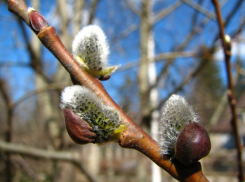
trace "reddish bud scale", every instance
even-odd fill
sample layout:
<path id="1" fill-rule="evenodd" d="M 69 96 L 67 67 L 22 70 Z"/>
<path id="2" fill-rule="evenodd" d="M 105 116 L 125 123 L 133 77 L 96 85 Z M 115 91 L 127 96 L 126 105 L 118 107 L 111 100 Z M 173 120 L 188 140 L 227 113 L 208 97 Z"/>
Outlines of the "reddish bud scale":
<path id="1" fill-rule="evenodd" d="M 107 75 L 103 76 L 100 76 L 98 79 L 102 81 L 106 81 L 106 80 L 110 79 L 111 75 Z"/>
<path id="2" fill-rule="evenodd" d="M 46 20 L 39 12 L 32 10 L 29 14 L 31 24 L 33 29 L 39 33 L 42 30 L 46 27 L 48 27 L 48 22 Z"/>
<path id="3" fill-rule="evenodd" d="M 63 109 L 63 111 L 65 118 L 66 126 L 68 133 L 73 140 L 75 142 L 79 144 L 95 143 L 97 135 L 93 132 L 92 131 L 92 127 L 85 121 L 76 115 L 72 110 L 68 109 Z"/>
<path id="4" fill-rule="evenodd" d="M 198 161 L 209 154 L 211 148 L 211 144 L 209 136 L 207 132 L 203 126 L 196 122 L 190 122 L 190 123 L 186 125 L 179 135 L 176 145 L 176 151 L 175 155 L 178 160 L 185 166 L 189 166 Z"/>

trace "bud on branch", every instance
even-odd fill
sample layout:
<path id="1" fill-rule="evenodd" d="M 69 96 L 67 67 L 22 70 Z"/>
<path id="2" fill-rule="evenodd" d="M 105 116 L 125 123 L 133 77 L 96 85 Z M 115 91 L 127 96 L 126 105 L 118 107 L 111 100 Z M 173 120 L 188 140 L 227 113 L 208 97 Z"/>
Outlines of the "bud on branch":
<path id="1" fill-rule="evenodd" d="M 183 97 L 176 95 L 172 95 L 169 99 L 165 104 L 162 111 L 162 119 L 160 123 L 160 143 L 162 151 L 162 154 L 170 155 L 172 159 L 177 159 L 186 166 L 189 166 L 196 162 L 207 155 L 211 149 L 211 145 L 209 137 L 207 131 L 198 123 L 197 116 L 194 112 L 191 106 L 187 103 Z"/>
<path id="2" fill-rule="evenodd" d="M 28 10 L 29 15 L 32 28 L 38 33 L 45 28 L 48 27 L 48 23 L 44 17 L 38 12 L 33 8 L 29 7 Z"/>
<path id="3" fill-rule="evenodd" d="M 92 142 L 86 139 L 95 136 L 90 132 L 92 131 L 96 136 L 95 140 L 91 143 L 102 143 L 113 140 L 118 141 L 118 135 L 123 131 L 125 127 L 121 124 L 120 126 L 121 120 L 117 112 L 111 108 L 103 104 L 101 100 L 93 93 L 85 87 L 77 85 L 73 85 L 75 86 L 66 87 L 63 91 L 61 95 L 60 107 L 64 110 L 65 117 L 67 129 L 71 137 L 75 142 L 80 143 L 87 143 Z M 90 127 L 86 126 L 83 122 L 87 122 Z M 80 132 L 84 130 L 89 132 Z M 85 141 L 83 140 L 85 137 Z M 85 135 L 90 134 L 87 136 Z M 81 139 L 81 141 L 78 140 Z"/>
<path id="4" fill-rule="evenodd" d="M 95 25 L 90 25 L 88 26 L 83 28 L 76 36 L 73 42 L 72 49 L 73 56 L 80 66 L 82 66 L 86 72 L 90 74 L 92 76 L 101 80 L 105 80 L 110 78 L 111 73 L 112 73 L 119 67 L 117 66 L 107 67 L 108 58 L 109 52 L 109 47 L 104 33 L 101 29 L 101 28 Z"/>

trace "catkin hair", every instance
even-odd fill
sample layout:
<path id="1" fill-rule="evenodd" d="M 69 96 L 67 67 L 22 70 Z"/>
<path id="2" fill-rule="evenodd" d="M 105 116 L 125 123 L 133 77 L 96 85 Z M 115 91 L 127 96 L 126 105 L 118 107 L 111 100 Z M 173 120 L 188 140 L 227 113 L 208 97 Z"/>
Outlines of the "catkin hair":
<path id="1" fill-rule="evenodd" d="M 111 108 L 103 104 L 101 100 L 93 93 L 89 90 L 82 86 L 76 85 L 74 86 L 66 87 L 62 92 L 61 96 L 60 107 L 70 109 L 77 115 L 87 122 L 92 128 L 93 132 L 97 134 L 97 143 L 101 143 L 106 142 L 113 133 L 114 130 L 120 126 L 120 121 L 118 113 Z"/>
<path id="2" fill-rule="evenodd" d="M 162 154 L 166 154 L 172 156 L 174 156 L 175 151 L 175 147 L 179 134 L 183 129 L 189 122 L 197 122 L 197 117 L 193 110 L 193 109 L 186 101 L 183 97 L 176 95 L 172 95 L 166 102 L 162 110 L 160 123 L 159 128 L 159 134 L 160 138 L 159 140 L 162 152 Z"/>
<path id="3" fill-rule="evenodd" d="M 109 52 L 109 48 L 108 44 L 106 40 L 106 37 L 104 33 L 100 27 L 96 25 L 90 25 L 85 27 L 76 35 L 76 36 L 73 42 L 72 48 L 72 52 L 75 59 L 77 56 L 81 58 L 91 70 L 99 71 L 106 67 L 107 65 Z M 82 63 L 78 60 L 76 61 L 80 64 Z"/>

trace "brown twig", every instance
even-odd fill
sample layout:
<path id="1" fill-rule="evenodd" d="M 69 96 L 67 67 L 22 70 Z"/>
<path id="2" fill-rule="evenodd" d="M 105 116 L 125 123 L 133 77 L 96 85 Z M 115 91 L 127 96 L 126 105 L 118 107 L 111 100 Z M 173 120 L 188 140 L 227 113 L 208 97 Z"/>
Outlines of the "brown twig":
<path id="1" fill-rule="evenodd" d="M 244 4 L 244 0 L 240 0 L 238 1 L 237 1 L 234 7 L 231 11 L 227 16 L 224 23 L 224 27 L 227 27 L 230 23 L 232 21 L 230 21 L 234 15 L 238 10 L 238 9 L 243 7 L 242 4 L 243 2 Z M 219 36 L 219 34 L 215 37 L 214 41 L 218 40 Z M 244 28 L 242 27 L 244 27 L 243 22 L 240 24 L 240 27 Z"/>
<path id="2" fill-rule="evenodd" d="M 212 0 L 215 7 L 218 23 L 220 30 L 220 36 L 222 43 L 225 59 L 226 70 L 227 74 L 228 84 L 228 99 L 232 114 L 232 120 L 231 120 L 236 143 L 237 151 L 237 157 L 238 169 L 239 173 L 238 176 L 239 182 L 243 182 L 244 180 L 243 170 L 242 157 L 242 153 L 241 138 L 239 134 L 238 127 L 238 122 L 236 110 L 236 101 L 235 97 L 234 86 L 232 78 L 231 67 L 230 59 L 231 55 L 231 44 L 230 40 L 226 40 L 225 36 L 225 31 L 219 4 L 219 0 Z"/>
<path id="3" fill-rule="evenodd" d="M 66 69 L 78 83 L 85 86 L 97 95 L 105 104 L 110 106 L 116 110 L 120 116 L 123 124 L 127 126 L 127 128 L 122 134 L 120 138 L 119 143 L 122 147 L 127 148 L 135 149 L 143 153 L 158 165 L 165 170 L 170 174 L 177 179 L 181 181 L 190 182 L 196 181 L 207 182 L 207 178 L 203 175 L 200 163 L 197 163 L 192 166 L 188 168 L 184 166 L 177 162 L 172 162 L 168 156 L 163 156 L 160 151 L 160 147 L 157 142 L 156 142 L 138 126 L 126 115 L 112 99 L 108 94 L 102 85 L 98 80 L 93 78 L 84 71 L 77 63 L 61 42 L 57 33 L 53 27 L 44 27 L 37 35 L 43 45 L 47 47 Z M 22 17 L 22 18 L 30 27 L 29 19 L 25 4 L 23 0 L 8 0 L 9 10 Z"/>

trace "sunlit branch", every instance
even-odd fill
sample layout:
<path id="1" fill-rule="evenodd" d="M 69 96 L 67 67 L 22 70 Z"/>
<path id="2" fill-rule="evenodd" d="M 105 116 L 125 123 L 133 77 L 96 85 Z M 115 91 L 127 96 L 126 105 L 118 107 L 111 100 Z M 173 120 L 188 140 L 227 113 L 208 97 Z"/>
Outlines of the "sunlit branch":
<path id="1" fill-rule="evenodd" d="M 122 124 L 128 126 L 120 136 L 119 140 L 119 144 L 121 147 L 135 149 L 142 153 L 148 157 L 159 166 L 180 181 L 189 182 L 200 181 L 204 182 L 208 182 L 207 178 L 203 175 L 200 162 L 198 162 L 187 168 L 178 162 L 170 160 L 169 156 L 161 154 L 159 144 L 155 141 L 136 124 L 129 118 L 115 102 L 108 94 L 101 83 L 97 79 L 93 78 L 84 71 L 78 64 L 62 43 L 56 31 L 53 27 L 49 26 L 36 26 L 41 29 L 35 32 L 40 40 L 43 44 L 60 62 L 71 75 L 77 83 L 85 86 L 101 99 L 102 102 L 118 112 L 122 122 Z M 9 0 L 8 3 L 9 10 L 13 12 L 19 16 L 31 27 L 32 27 L 29 22 L 29 18 L 26 5 L 24 1 L 20 0 Z"/>

